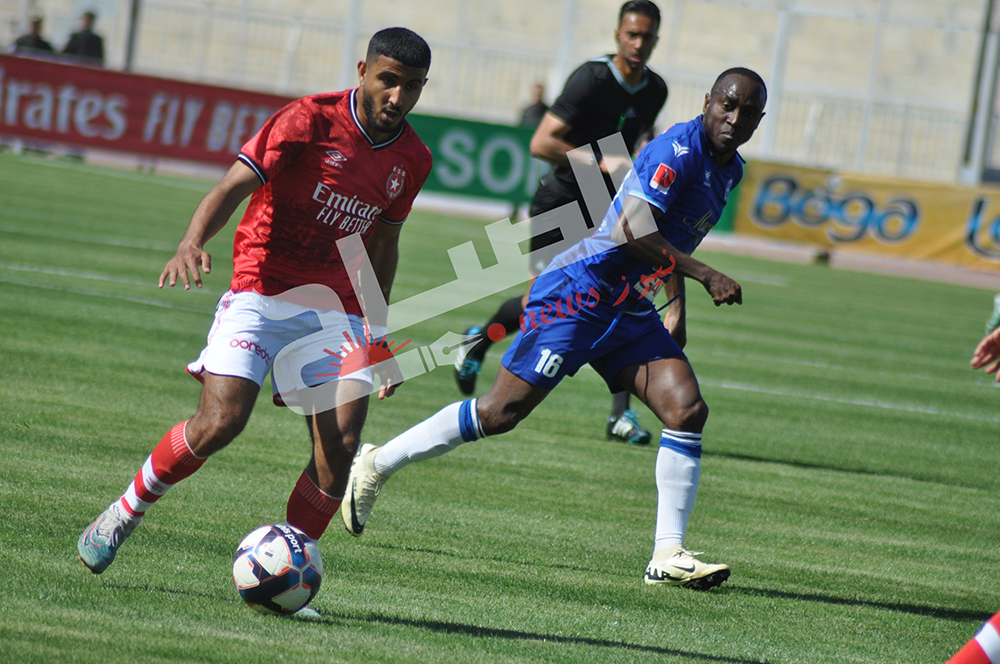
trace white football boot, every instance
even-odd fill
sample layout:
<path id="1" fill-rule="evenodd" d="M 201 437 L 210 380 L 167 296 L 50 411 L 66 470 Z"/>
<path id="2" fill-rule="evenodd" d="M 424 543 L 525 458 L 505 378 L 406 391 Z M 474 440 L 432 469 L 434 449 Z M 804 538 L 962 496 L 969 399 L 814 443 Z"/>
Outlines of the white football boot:
<path id="1" fill-rule="evenodd" d="M 380 447 L 370 444 L 363 444 L 352 464 L 346 493 L 341 508 L 342 516 L 347 530 L 354 536 L 361 536 L 376 500 L 384 484 L 388 478 L 383 476 L 376 471 L 374 465 L 374 459 Z"/>
<path id="2" fill-rule="evenodd" d="M 711 564 L 703 563 L 694 556 L 702 553 L 685 550 L 680 544 L 655 551 L 644 575 L 645 583 L 651 585 L 666 585 L 679 586 L 696 590 L 706 590 L 719 586 L 730 577 L 730 568 L 724 564 Z"/>

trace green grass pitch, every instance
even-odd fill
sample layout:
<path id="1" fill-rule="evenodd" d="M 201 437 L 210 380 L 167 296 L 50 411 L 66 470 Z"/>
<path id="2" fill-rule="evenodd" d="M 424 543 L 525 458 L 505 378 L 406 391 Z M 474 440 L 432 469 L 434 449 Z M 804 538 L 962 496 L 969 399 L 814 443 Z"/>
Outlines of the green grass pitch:
<path id="1" fill-rule="evenodd" d="M 216 266 L 203 291 L 157 290 L 156 281 L 208 184 L 0 153 L 0 662 L 523 662 L 944 663 L 1000 605 L 1000 389 L 967 364 L 990 310 L 993 293 L 970 288 L 705 253 L 699 256 L 743 283 L 745 305 L 716 309 L 697 284 L 689 284 L 689 355 L 712 411 L 705 434 L 702 481 L 687 545 L 733 567 L 730 582 L 710 593 L 644 586 L 641 576 L 653 547 L 655 447 L 637 450 L 602 440 L 608 398 L 600 379 L 589 368 L 565 382 L 520 429 L 403 471 L 387 485 L 364 538 L 353 539 L 336 519 L 320 543 L 326 571 L 314 621 L 262 617 L 242 606 L 229 572 L 236 543 L 255 526 L 283 519 L 286 498 L 308 457 L 307 433 L 299 418 L 261 400 L 243 436 L 157 504 L 105 574 L 94 577 L 75 560 L 77 535 L 122 491 L 167 428 L 194 413 L 200 387 L 182 369 L 201 350 L 217 298 L 228 286 L 234 220 L 209 246 Z M 491 256 L 482 223 L 414 212 L 403 233 L 395 299 L 453 280 L 446 249 L 472 239 L 487 264 Z M 458 398 L 449 369 L 440 369 L 407 383 L 388 402 L 373 402 L 363 438 L 378 444 Z M 494 296 L 393 335 L 416 346 L 485 319 L 500 299 Z M 494 352 L 481 379 L 480 395 L 496 371 Z"/>

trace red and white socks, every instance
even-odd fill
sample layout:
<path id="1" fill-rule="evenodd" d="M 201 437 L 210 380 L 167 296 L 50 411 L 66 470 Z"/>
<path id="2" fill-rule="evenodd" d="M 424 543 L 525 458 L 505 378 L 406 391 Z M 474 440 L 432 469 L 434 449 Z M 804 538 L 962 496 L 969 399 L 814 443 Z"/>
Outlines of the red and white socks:
<path id="1" fill-rule="evenodd" d="M 184 432 L 187 420 L 174 426 L 162 439 L 145 462 L 120 500 L 120 506 L 131 519 L 137 521 L 142 518 L 147 509 L 168 491 L 172 486 L 196 472 L 207 459 L 196 457 L 187 443 Z"/>
<path id="2" fill-rule="evenodd" d="M 119 500 L 119 505 L 128 520 L 137 524 L 149 508 L 177 483 L 193 474 L 205 463 L 206 459 L 195 456 L 185 437 L 186 420 L 174 426 L 160 441 Z M 335 498 L 325 493 L 303 472 L 289 498 L 286 510 L 286 518 L 289 524 L 301 530 L 314 540 L 320 538 L 341 504 L 341 498 Z"/>

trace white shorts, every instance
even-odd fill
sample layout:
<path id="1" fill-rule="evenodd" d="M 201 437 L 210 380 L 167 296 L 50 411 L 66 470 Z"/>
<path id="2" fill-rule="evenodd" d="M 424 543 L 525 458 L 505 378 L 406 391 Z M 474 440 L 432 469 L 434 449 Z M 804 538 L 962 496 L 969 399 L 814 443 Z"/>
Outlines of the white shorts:
<path id="1" fill-rule="evenodd" d="M 292 406 L 289 396 L 345 378 L 366 383 L 370 391 L 373 376 L 366 365 L 348 360 L 350 353 L 364 347 L 367 336 L 362 317 L 335 310 L 319 310 L 255 292 L 228 292 L 219 300 L 214 322 L 209 332 L 206 345 L 197 360 L 187 365 L 187 371 L 201 382 L 204 373 L 245 378 L 261 386 L 268 373 L 272 372 L 272 386 L 275 404 Z M 341 376 L 341 369 L 349 366 L 351 374 Z"/>

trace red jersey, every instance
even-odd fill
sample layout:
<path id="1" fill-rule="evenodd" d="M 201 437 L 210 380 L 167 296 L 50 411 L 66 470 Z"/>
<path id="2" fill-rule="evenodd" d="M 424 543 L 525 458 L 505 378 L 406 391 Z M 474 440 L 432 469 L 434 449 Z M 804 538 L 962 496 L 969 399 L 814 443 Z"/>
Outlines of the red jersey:
<path id="1" fill-rule="evenodd" d="M 335 244 L 342 237 L 359 232 L 366 246 L 377 223 L 401 224 L 405 221 L 414 199 L 428 176 L 433 161 L 430 152 L 405 120 L 395 136 L 375 145 L 358 120 L 355 103 L 358 89 L 304 97 L 279 110 L 242 149 L 238 159 L 255 171 L 265 185 L 255 191 L 235 234 L 232 291 L 256 291 L 269 297 L 304 284 L 323 284 L 336 291 L 347 313 L 361 314 L 345 265 Z"/>

